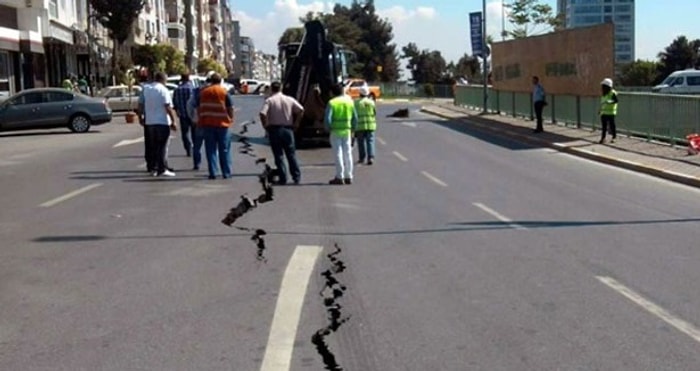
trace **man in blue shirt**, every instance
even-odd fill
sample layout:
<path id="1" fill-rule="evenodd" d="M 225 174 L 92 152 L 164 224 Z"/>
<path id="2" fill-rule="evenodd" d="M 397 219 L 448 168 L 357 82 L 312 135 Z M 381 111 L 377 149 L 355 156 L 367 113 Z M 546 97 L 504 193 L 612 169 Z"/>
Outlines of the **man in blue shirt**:
<path id="1" fill-rule="evenodd" d="M 534 131 L 535 133 L 539 133 L 543 132 L 543 108 L 547 105 L 545 91 L 539 80 L 537 76 L 532 77 L 533 88 L 533 92 L 532 94 L 537 125 Z"/>
<path id="2" fill-rule="evenodd" d="M 190 76 L 188 72 L 181 75 L 181 81 L 179 86 L 173 91 L 173 106 L 179 118 L 181 133 L 181 138 L 187 157 L 191 157 L 192 147 L 192 140 L 195 136 L 195 128 L 187 113 L 187 103 L 193 92 L 194 86 L 190 80 Z"/>

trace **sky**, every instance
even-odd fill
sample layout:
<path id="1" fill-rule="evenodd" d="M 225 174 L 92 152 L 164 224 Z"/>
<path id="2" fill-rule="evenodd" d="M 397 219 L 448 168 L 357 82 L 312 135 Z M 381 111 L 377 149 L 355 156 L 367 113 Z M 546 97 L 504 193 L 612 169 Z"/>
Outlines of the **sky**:
<path id="1" fill-rule="evenodd" d="M 394 30 L 394 41 L 397 45 L 397 51 L 410 42 L 415 42 L 420 49 L 439 50 L 447 61 L 457 61 L 465 52 L 470 53 L 468 14 L 482 9 L 482 0 L 375 0 L 375 6 L 380 17 L 388 19 L 392 23 Z M 352 0 L 331 1 L 309 0 L 229 0 L 235 19 L 239 19 L 241 26 L 241 34 L 252 38 L 257 49 L 273 54 L 277 53 L 276 42 L 287 27 L 301 26 L 298 19 L 309 11 L 331 12 L 335 3 L 350 5 Z M 684 35 L 691 39 L 700 38 L 700 28 L 697 24 L 697 16 L 700 12 L 700 1 L 690 0 L 636 0 L 636 43 L 635 50 L 637 59 L 652 59 L 677 36 Z M 487 25 L 488 33 L 498 40 L 502 27 L 502 9 L 500 0 L 487 0 Z M 545 0 L 541 2 L 549 4 L 556 10 L 556 0 Z"/>

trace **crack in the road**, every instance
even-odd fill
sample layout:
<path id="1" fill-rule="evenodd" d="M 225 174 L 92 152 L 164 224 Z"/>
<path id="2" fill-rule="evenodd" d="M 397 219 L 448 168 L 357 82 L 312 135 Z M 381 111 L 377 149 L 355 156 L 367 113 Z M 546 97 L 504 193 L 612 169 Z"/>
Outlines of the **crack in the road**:
<path id="1" fill-rule="evenodd" d="M 274 191 L 272 185 L 278 172 L 266 163 L 266 158 L 256 158 L 255 164 L 264 164 L 264 169 L 262 173 L 258 175 L 259 180 L 263 193 L 254 198 L 250 197 L 246 194 L 240 196 L 241 199 L 237 205 L 230 209 L 228 213 L 221 222 L 230 227 L 241 217 L 260 205 L 274 200 Z M 260 228 L 254 230 L 251 240 L 255 242 L 257 250 L 256 256 L 258 261 L 268 262 L 264 254 L 266 248 L 266 243 L 264 237 L 267 234 L 265 230 Z M 255 156 L 252 146 L 245 135 L 248 131 L 248 125 L 256 123 L 255 121 L 243 123 L 240 133 L 239 142 L 243 143 L 243 147 L 240 152 L 256 157 Z M 245 231 L 253 231 L 253 228 L 240 227 L 236 226 L 235 228 Z"/>
<path id="2" fill-rule="evenodd" d="M 343 251 L 336 242 L 334 252 L 326 254 L 331 263 L 331 268 L 322 272 L 320 275 L 325 279 L 325 283 L 319 294 L 323 299 L 323 303 L 327 312 L 329 323 L 312 335 L 311 341 L 315 346 L 322 359 L 326 370 L 333 371 L 342 371 L 343 369 L 336 360 L 335 354 L 331 351 L 326 339 L 331 334 L 337 332 L 340 327 L 350 319 L 350 316 L 343 317 L 342 307 L 338 302 L 348 288 L 337 279 L 337 274 L 342 273 L 346 268 L 345 263 L 337 256 Z"/>

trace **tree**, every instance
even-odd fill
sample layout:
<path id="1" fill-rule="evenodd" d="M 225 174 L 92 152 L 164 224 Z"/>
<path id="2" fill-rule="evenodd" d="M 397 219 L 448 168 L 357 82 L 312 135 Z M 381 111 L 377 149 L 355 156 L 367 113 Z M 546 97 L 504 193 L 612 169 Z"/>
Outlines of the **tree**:
<path id="1" fill-rule="evenodd" d="M 117 69 L 118 51 L 120 46 L 127 40 L 131 33 L 132 26 L 145 5 L 146 0 L 89 0 L 91 6 L 93 10 L 93 14 L 100 23 L 103 26 L 108 30 L 109 36 L 113 41 L 112 73 L 116 75 Z"/>
<path id="2" fill-rule="evenodd" d="M 695 67 L 700 65 L 700 39 L 698 39 L 691 41 L 685 36 L 678 36 L 674 41 L 661 52 L 657 55 L 660 61 L 659 68 L 659 72 L 663 78 L 675 71 Z"/>
<path id="3" fill-rule="evenodd" d="M 513 31 L 503 31 L 508 35 L 514 38 L 523 38 L 548 32 L 561 25 L 562 19 L 560 16 L 556 15 L 550 5 L 541 3 L 537 0 L 513 0 L 509 3 L 505 4 L 507 11 L 507 18 L 510 23 L 514 25 Z"/>
<path id="4" fill-rule="evenodd" d="M 304 31 L 304 27 L 291 27 L 286 29 L 278 41 L 278 45 L 280 45 L 297 42 L 301 42 L 303 37 Z"/>
<path id="5" fill-rule="evenodd" d="M 475 81 L 480 79 L 481 75 L 481 65 L 477 57 L 464 54 L 458 61 L 454 66 L 452 73 L 454 77 L 466 77 L 468 81 Z"/>
<path id="6" fill-rule="evenodd" d="M 162 71 L 169 75 L 181 74 L 187 70 L 184 61 L 184 53 L 169 44 L 159 44 L 155 45 L 141 45 L 136 47 L 132 57 L 133 63 L 147 68 L 151 71 Z"/>
<path id="7" fill-rule="evenodd" d="M 446 62 L 439 51 L 424 50 L 420 51 L 415 43 L 410 43 L 403 47 L 401 57 L 408 59 L 407 67 L 411 72 L 413 80 L 417 83 L 423 84 L 430 83 L 446 83 L 452 78 L 448 71 Z"/>
<path id="8" fill-rule="evenodd" d="M 226 77 L 228 74 L 226 67 L 214 59 L 210 58 L 206 58 L 199 60 L 197 67 L 197 73 L 206 73 L 212 70 L 218 73 L 223 77 Z"/>
<path id="9" fill-rule="evenodd" d="M 351 73 L 358 75 L 369 81 L 395 81 L 398 77 L 398 54 L 393 39 L 393 27 L 386 19 L 382 19 L 377 15 L 373 0 L 360 1 L 354 0 L 350 6 L 336 4 L 332 13 L 309 13 L 300 20 L 304 22 L 315 19 L 319 19 L 326 25 L 329 40 L 335 43 L 343 45 L 356 54 L 356 61 L 350 68 Z"/>
<path id="10" fill-rule="evenodd" d="M 628 86 L 632 87 L 637 86 L 652 86 L 658 83 L 662 77 L 659 73 L 659 63 L 652 61 L 637 60 L 622 67 L 620 72 L 619 81 L 622 86 Z"/>

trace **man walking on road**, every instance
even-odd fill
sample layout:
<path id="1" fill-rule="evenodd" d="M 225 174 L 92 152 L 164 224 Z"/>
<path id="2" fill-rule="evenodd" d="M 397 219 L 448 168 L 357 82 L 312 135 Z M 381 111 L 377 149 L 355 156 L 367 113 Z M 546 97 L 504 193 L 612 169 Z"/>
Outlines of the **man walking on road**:
<path id="1" fill-rule="evenodd" d="M 370 91 L 366 85 L 360 88 L 360 99 L 355 102 L 355 107 L 358 117 L 358 121 L 356 135 L 359 155 L 359 159 L 358 163 L 363 163 L 367 158 L 367 165 L 373 165 L 375 154 L 376 109 L 374 101 L 369 97 Z"/>
<path id="2" fill-rule="evenodd" d="M 351 141 L 352 133 L 357 126 L 358 116 L 352 98 L 344 93 L 343 85 L 337 84 L 332 86 L 332 93 L 335 97 L 329 101 L 325 111 L 324 120 L 326 125 L 330 131 L 330 139 L 335 158 L 336 174 L 335 178 L 329 181 L 329 184 L 337 185 L 348 184 L 352 184 L 353 178 L 353 161 Z"/>
<path id="3" fill-rule="evenodd" d="M 601 118 L 602 129 L 600 142 L 601 144 L 605 142 L 606 133 L 609 129 L 612 137 L 611 142 L 612 144 L 616 139 L 616 124 L 615 119 L 617 114 L 618 98 L 616 91 L 613 88 L 613 81 L 609 78 L 605 78 L 601 83 L 602 92 L 599 114 Z"/>
<path id="4" fill-rule="evenodd" d="M 209 179 L 216 179 L 217 175 L 217 170 L 220 166 L 222 177 L 225 179 L 230 178 L 232 174 L 231 164 L 232 160 L 230 151 L 231 145 L 231 136 L 229 130 L 234 121 L 234 110 L 232 98 L 221 84 L 223 79 L 219 73 L 213 73 L 210 79 L 211 84 L 200 91 L 199 101 L 195 108 L 198 110 L 198 121 L 197 125 L 202 128 L 204 137 L 205 150 L 207 158 L 209 175 Z M 219 166 L 217 166 L 217 156 L 218 158 Z"/>
<path id="5" fill-rule="evenodd" d="M 193 126 L 195 127 L 193 139 L 192 153 L 193 165 L 193 170 L 199 170 L 202 158 L 201 152 L 204 141 L 204 131 L 198 124 L 198 119 L 197 106 L 199 103 L 201 89 L 202 89 L 209 85 L 211 81 L 211 76 L 216 72 L 212 71 L 209 71 L 206 76 L 205 84 L 202 86 L 194 88 L 187 102 L 186 106 L 188 118 L 191 120 Z"/>
<path id="6" fill-rule="evenodd" d="M 192 122 L 187 113 L 187 103 L 192 94 L 194 86 L 190 80 L 189 73 L 183 73 L 181 76 L 181 81 L 179 86 L 173 91 L 173 105 L 179 119 L 182 141 L 187 157 L 191 157 L 193 144 L 192 141 L 195 137 L 195 127 Z"/>
<path id="7" fill-rule="evenodd" d="M 543 108 L 547 105 L 546 100 L 546 96 L 545 91 L 539 80 L 539 77 L 533 75 L 532 79 L 533 87 L 533 91 L 532 95 L 534 104 L 534 108 L 536 119 L 536 127 L 534 130 L 535 133 L 540 133 L 544 131 L 543 126 Z"/>
<path id="8" fill-rule="evenodd" d="M 286 95 L 281 92 L 281 83 L 276 81 L 270 85 L 271 94 L 265 101 L 260 113 L 260 119 L 263 127 L 267 131 L 276 166 L 280 177 L 279 182 L 282 186 L 287 183 L 287 170 L 283 156 L 286 157 L 289 167 L 289 171 L 295 184 L 299 184 L 301 177 L 301 173 L 295 153 L 295 144 L 294 133 L 297 129 L 302 118 L 304 110 L 302 105 L 294 98 Z"/>
<path id="9" fill-rule="evenodd" d="M 167 79 L 165 73 L 159 72 L 155 74 L 155 82 L 144 86 L 142 93 L 139 99 L 139 122 L 145 129 L 147 134 L 145 139 L 150 142 L 147 146 L 147 164 L 152 164 L 155 168 L 152 175 L 172 177 L 176 174 L 169 170 L 166 163 L 167 147 L 171 130 L 176 131 L 177 127 L 175 121 L 175 113 L 173 109 L 169 91 L 164 85 Z"/>

